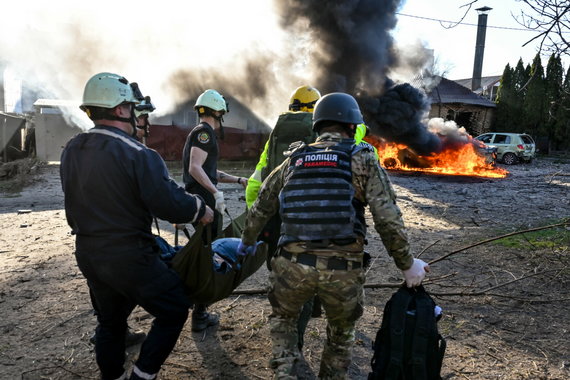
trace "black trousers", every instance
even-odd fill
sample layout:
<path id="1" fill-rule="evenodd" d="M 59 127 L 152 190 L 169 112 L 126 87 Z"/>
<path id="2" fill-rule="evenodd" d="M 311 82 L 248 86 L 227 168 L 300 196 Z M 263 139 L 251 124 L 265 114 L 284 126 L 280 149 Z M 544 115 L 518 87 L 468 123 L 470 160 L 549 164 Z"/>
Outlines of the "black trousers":
<path id="1" fill-rule="evenodd" d="M 139 305 L 155 318 L 143 344 L 136 365 L 142 371 L 148 373 L 157 373 L 172 350 L 188 317 L 188 310 L 191 304 L 185 295 L 182 282 L 176 273 L 165 264 L 150 245 L 148 248 L 101 250 L 83 250 L 75 252 L 78 265 L 87 280 L 88 285 L 98 307 L 95 352 L 102 379 L 116 379 L 124 372 L 125 348 L 125 334 L 127 327 L 127 319 L 135 306 Z"/>

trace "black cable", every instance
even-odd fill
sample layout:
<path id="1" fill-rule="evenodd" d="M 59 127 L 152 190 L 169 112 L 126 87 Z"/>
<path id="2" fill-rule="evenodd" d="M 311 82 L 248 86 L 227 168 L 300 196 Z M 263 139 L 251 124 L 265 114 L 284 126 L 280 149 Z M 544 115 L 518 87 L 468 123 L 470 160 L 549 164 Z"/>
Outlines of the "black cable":
<path id="1" fill-rule="evenodd" d="M 397 12 L 396 15 L 402 16 L 420 19 L 442 23 L 448 23 L 452 24 L 461 25 L 473 26 L 478 27 L 478 24 L 469 23 L 452 21 L 448 20 L 438 19 L 420 16 L 406 14 Z M 487 25 L 487 28 L 507 30 L 521 31 L 534 32 L 538 32 L 545 31 L 547 30 L 542 30 L 522 28 L 505 27 L 499 26 L 493 26 Z M 561 32 L 564 33 L 570 33 L 570 32 Z"/>

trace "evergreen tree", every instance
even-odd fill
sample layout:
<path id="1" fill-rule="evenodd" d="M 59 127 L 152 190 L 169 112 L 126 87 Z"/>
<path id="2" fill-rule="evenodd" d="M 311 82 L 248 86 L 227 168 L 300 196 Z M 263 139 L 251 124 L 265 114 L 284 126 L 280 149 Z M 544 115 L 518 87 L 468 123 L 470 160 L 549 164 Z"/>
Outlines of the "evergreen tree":
<path id="1" fill-rule="evenodd" d="M 513 132 L 523 132 L 524 130 L 523 122 L 524 118 L 524 100 L 527 92 L 528 84 L 530 77 L 530 66 L 528 66 L 528 71 L 526 70 L 522 60 L 522 58 L 520 58 L 514 70 L 513 78 L 515 93 L 513 104 L 513 113 L 512 118 Z"/>
<path id="2" fill-rule="evenodd" d="M 543 129 L 541 135 L 547 136 L 552 143 L 556 144 L 555 137 L 555 124 L 561 99 L 561 91 L 563 83 L 563 69 L 560 57 L 553 54 L 549 59 L 546 70 L 545 83 L 545 111 L 544 118 L 542 122 Z"/>
<path id="3" fill-rule="evenodd" d="M 496 99 L 495 101 L 497 105 L 494 115 L 494 120 L 492 124 L 492 129 L 495 131 L 511 131 L 513 127 L 512 125 L 513 107 L 515 101 L 516 95 L 513 80 L 513 71 L 508 63 L 507 64 L 502 75 Z"/>
<path id="4" fill-rule="evenodd" d="M 525 75 L 528 80 L 526 81 L 530 80 L 531 72 L 532 69 L 530 64 L 526 64 L 528 65 L 525 68 Z M 526 83 L 528 87 L 528 83 L 525 82 Z M 525 93 L 525 98 L 526 96 L 526 92 Z M 524 90 L 526 91 L 526 89 Z"/>
<path id="5" fill-rule="evenodd" d="M 559 106 L 557 110 L 555 123 L 554 124 L 554 145 L 555 149 L 560 150 L 564 149 L 566 150 L 570 150 L 570 66 L 568 67 L 561 89 Z"/>
<path id="6" fill-rule="evenodd" d="M 526 88 L 525 86 L 529 79 L 529 74 L 531 73 L 526 71 L 522 58 L 520 58 L 514 70 L 513 78 L 514 82 L 515 90 L 522 93 L 523 97 L 526 92 Z"/>
<path id="7" fill-rule="evenodd" d="M 536 137 L 541 136 L 546 136 L 543 134 L 542 121 L 544 120 L 545 98 L 544 94 L 545 90 L 544 75 L 544 70 L 541 61 L 540 55 L 537 53 L 532 63 L 530 74 L 530 80 L 527 87 L 527 92 L 524 101 L 524 122 L 525 130 Z"/>

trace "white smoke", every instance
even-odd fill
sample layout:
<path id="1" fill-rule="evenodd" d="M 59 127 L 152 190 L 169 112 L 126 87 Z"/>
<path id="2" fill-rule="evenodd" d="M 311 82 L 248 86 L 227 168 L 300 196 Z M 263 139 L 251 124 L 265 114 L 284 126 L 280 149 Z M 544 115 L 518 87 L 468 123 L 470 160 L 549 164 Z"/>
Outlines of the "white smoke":
<path id="1" fill-rule="evenodd" d="M 138 82 L 143 93 L 151 96 L 157 108 L 157 114 L 166 113 L 185 100 L 173 80 L 179 72 L 209 72 L 221 77 L 243 82 L 244 88 L 248 88 L 248 81 L 259 81 L 265 78 L 247 77 L 243 64 L 244 59 L 255 62 L 255 56 L 272 57 L 272 64 L 265 68 L 273 77 L 264 99 L 255 98 L 248 106 L 262 118 L 274 117 L 286 109 L 291 91 L 312 77 L 305 70 L 309 53 L 306 42 L 295 49 L 296 41 L 281 31 L 270 1 L 252 0 L 245 2 L 230 0 L 180 2 L 171 0 L 126 2 L 105 0 L 91 1 L 54 0 L 50 1 L 19 0 L 3 6 L 0 27 L 0 63 L 17 71 L 26 87 L 42 94 L 42 97 L 80 101 L 85 83 L 91 76 L 99 72 L 108 71 L 122 75 L 132 82 Z M 249 98 L 237 93 L 231 95 L 239 100 Z"/>
<path id="2" fill-rule="evenodd" d="M 436 134 L 442 138 L 449 142 L 460 143 L 466 144 L 471 141 L 471 136 L 467 132 L 465 128 L 457 125 L 455 121 L 451 120 L 446 121 L 441 118 L 431 118 L 427 123 L 429 131 Z"/>

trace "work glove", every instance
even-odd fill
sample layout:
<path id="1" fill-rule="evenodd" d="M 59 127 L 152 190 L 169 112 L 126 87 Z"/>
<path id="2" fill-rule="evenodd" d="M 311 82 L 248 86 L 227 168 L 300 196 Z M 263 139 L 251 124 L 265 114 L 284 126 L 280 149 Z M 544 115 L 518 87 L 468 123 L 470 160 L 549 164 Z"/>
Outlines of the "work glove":
<path id="1" fill-rule="evenodd" d="M 219 191 L 217 191 L 217 192 L 213 194 L 215 199 L 215 208 L 220 214 L 224 215 L 226 208 L 223 192 Z"/>
<path id="2" fill-rule="evenodd" d="M 408 269 L 402 271 L 406 282 L 407 287 L 410 288 L 415 287 L 420 285 L 425 277 L 427 271 L 429 273 L 429 265 L 421 259 L 416 259 L 414 258 L 412 266 Z"/>
<path id="3" fill-rule="evenodd" d="M 240 256 L 255 255 L 255 254 L 257 247 L 261 242 L 257 243 L 253 245 L 247 245 L 242 242 L 241 240 L 238 246 L 237 251 L 238 256 Z"/>

